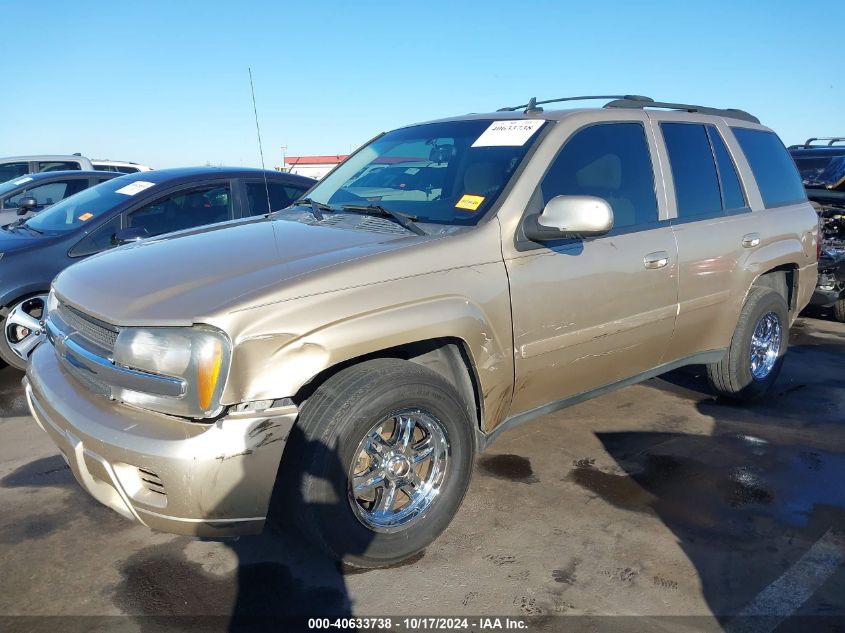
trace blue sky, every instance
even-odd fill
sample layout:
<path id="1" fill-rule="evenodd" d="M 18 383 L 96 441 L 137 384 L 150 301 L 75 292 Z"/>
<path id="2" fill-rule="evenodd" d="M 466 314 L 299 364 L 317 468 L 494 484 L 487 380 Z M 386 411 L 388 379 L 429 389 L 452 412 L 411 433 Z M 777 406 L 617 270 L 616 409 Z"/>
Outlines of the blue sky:
<path id="1" fill-rule="evenodd" d="M 0 155 L 78 151 L 91 157 L 133 160 L 160 167 L 206 163 L 259 165 L 247 68 L 252 66 L 267 165 L 282 163 L 281 145 L 291 154 L 343 154 L 381 131 L 412 122 L 524 103 L 528 97 L 549 98 L 576 94 L 635 93 L 660 99 L 748 109 L 792 144 L 811 136 L 845 135 L 845 86 L 841 79 L 841 27 L 845 22 L 845 3 L 772 0 L 765 3 L 715 0 L 708 3 L 660 2 L 468 1 L 360 2 L 197 2 L 174 0 L 167 2 L 72 2 L 4 3 L 2 51 L 4 93 L 0 108 Z"/>

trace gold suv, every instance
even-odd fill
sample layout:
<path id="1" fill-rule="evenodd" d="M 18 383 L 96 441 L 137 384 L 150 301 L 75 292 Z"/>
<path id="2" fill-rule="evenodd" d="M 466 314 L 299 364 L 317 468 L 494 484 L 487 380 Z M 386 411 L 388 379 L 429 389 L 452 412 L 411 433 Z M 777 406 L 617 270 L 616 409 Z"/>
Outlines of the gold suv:
<path id="1" fill-rule="evenodd" d="M 259 532 L 267 519 L 297 522 L 317 545 L 355 565 L 379 566 L 408 557 L 432 542 L 454 516 L 468 487 L 474 457 L 503 430 L 577 401 L 692 363 L 706 364 L 712 388 L 720 395 L 748 400 L 763 395 L 776 379 L 786 351 L 789 327 L 812 294 L 817 274 L 817 220 L 788 152 L 775 134 L 746 112 L 653 101 L 645 97 L 621 96 L 598 108 L 543 111 L 542 102 L 404 127 L 381 135 L 357 151 L 292 206 L 263 217 L 229 222 L 118 248 L 72 266 L 56 277 L 48 302 L 47 341 L 34 351 L 25 383 L 31 413 L 61 450 L 80 484 L 94 497 L 124 515 L 158 530 L 211 537 Z"/>

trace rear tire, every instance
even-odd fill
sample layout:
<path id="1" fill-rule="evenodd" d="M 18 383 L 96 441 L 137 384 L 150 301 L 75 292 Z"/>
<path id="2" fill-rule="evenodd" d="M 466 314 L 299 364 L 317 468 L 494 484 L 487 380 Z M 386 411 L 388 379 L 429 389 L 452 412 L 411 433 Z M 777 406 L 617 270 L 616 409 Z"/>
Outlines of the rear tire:
<path id="1" fill-rule="evenodd" d="M 287 487 L 287 516 L 294 519 L 305 536 L 333 557 L 358 567 L 376 567 L 390 565 L 414 555 L 431 543 L 450 524 L 468 488 L 474 455 L 472 418 L 470 409 L 450 383 L 432 370 L 408 361 L 393 359 L 376 359 L 346 368 L 327 380 L 305 401 L 285 451 L 277 485 Z M 433 448 L 427 457 L 421 457 L 429 445 Z M 363 491 L 353 491 L 352 481 Z M 369 483 L 380 478 L 380 483 L 374 486 Z"/>
<path id="2" fill-rule="evenodd" d="M 711 387 L 719 395 L 738 400 L 751 401 L 764 395 L 776 380 L 781 368 L 788 341 L 788 309 L 786 301 L 781 294 L 767 287 L 753 286 L 741 311 L 738 323 L 727 352 L 721 361 L 707 366 L 707 374 Z"/>
<path id="3" fill-rule="evenodd" d="M 837 321 L 841 322 L 845 322 L 845 299 L 841 298 L 834 304 L 834 316 Z"/>

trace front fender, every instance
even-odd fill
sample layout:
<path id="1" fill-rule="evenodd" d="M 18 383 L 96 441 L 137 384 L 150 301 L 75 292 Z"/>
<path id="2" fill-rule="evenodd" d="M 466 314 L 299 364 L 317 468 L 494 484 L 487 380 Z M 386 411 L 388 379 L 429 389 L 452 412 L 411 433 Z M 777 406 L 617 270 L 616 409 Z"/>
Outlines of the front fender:
<path id="1" fill-rule="evenodd" d="M 321 372 L 340 363 L 406 344 L 440 338 L 460 339 L 464 344 L 479 384 L 484 415 L 483 428 L 491 428 L 504 417 L 510 404 L 513 385 L 513 357 L 509 297 L 503 263 L 496 262 L 344 290 L 299 300 L 281 315 L 278 304 L 253 311 L 250 327 L 236 340 L 231 370 L 223 398 L 225 404 L 256 400 L 290 397 Z M 469 288 L 474 292 L 472 298 L 459 293 Z"/>
<path id="2" fill-rule="evenodd" d="M 6 289 L 0 297 L 0 316 L 5 316 L 6 311 L 10 308 L 11 304 L 15 303 L 22 298 L 31 295 L 45 293 L 49 292 L 50 282 L 32 282 Z"/>

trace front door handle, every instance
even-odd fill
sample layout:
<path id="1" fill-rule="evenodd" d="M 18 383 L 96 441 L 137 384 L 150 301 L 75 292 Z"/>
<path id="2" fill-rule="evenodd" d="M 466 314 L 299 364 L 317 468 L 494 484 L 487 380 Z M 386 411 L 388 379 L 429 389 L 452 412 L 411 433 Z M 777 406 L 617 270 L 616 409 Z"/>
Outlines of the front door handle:
<path id="1" fill-rule="evenodd" d="M 644 258 L 644 265 L 646 269 L 658 269 L 666 266 L 669 262 L 669 254 L 665 251 L 659 251 L 646 255 Z"/>
<path id="2" fill-rule="evenodd" d="M 741 243 L 744 248 L 752 248 L 758 246 L 760 243 L 760 234 L 755 232 L 744 235 Z"/>

